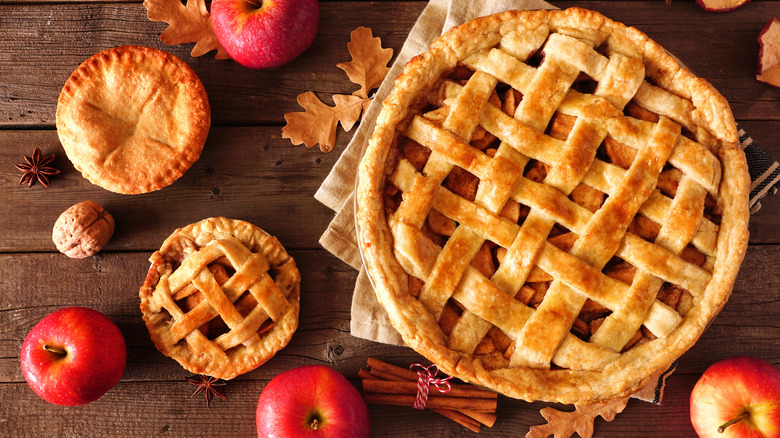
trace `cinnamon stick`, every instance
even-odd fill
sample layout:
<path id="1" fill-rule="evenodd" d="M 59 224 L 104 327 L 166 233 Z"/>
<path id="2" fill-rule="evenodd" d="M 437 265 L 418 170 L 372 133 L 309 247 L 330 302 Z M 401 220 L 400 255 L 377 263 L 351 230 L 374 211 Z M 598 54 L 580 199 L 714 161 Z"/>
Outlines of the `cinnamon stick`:
<path id="1" fill-rule="evenodd" d="M 463 410 L 459 411 L 446 409 L 434 408 L 431 410 L 454 421 L 470 430 L 479 433 L 481 424 L 491 427 L 494 425 L 497 418 L 495 414 Z M 367 380 L 378 380 L 385 377 L 387 380 L 396 381 L 406 381 L 399 377 L 389 374 L 385 374 L 374 370 L 370 371 L 365 369 L 360 369 L 357 375 L 363 380 L 364 388 Z M 378 377 L 376 374 L 380 374 Z"/>
<path id="2" fill-rule="evenodd" d="M 468 410 L 488 413 L 495 412 L 497 405 L 496 400 L 486 399 L 459 397 L 446 397 L 438 395 L 429 395 L 427 401 L 426 407 L 456 410 Z M 374 393 L 368 392 L 364 392 L 364 397 L 368 403 L 385 404 L 390 405 L 407 406 L 412 407 L 416 399 L 416 395 Z"/>
<path id="3" fill-rule="evenodd" d="M 428 401 L 426 407 L 478 433 L 480 423 L 489 427 L 493 426 L 497 418 L 495 413 L 497 401 L 497 393 L 469 385 L 451 384 L 449 399 L 440 400 L 444 394 L 440 394 L 436 387 L 430 388 Z M 416 397 L 418 376 L 415 371 L 403 368 L 372 358 L 367 358 L 368 369 L 361 369 L 358 376 L 363 379 L 366 401 L 370 403 L 412 406 Z M 474 409 L 474 400 L 483 399 L 482 405 L 477 401 L 478 409 Z M 435 396 L 437 401 L 430 402 Z M 445 407 L 439 407 L 442 403 Z"/>
<path id="4" fill-rule="evenodd" d="M 416 381 L 418 377 L 416 372 L 389 364 L 373 358 L 367 358 L 367 365 L 371 371 L 378 370 L 379 372 L 392 375 L 404 380 L 411 381 Z"/>
<path id="5" fill-rule="evenodd" d="M 363 383 L 364 390 L 368 392 L 391 394 L 395 394 L 416 395 L 418 390 L 418 382 L 403 381 L 368 380 Z M 438 396 L 451 397 L 459 397 L 481 399 L 497 399 L 497 394 L 493 392 L 488 391 L 469 385 L 459 385 L 451 384 L 449 393 L 441 393 L 434 385 L 430 385 L 429 394 Z"/>
<path id="6" fill-rule="evenodd" d="M 456 412 L 458 412 L 490 428 L 494 425 L 497 419 L 497 414 L 493 413 L 476 412 L 471 410 L 461 410 Z"/>

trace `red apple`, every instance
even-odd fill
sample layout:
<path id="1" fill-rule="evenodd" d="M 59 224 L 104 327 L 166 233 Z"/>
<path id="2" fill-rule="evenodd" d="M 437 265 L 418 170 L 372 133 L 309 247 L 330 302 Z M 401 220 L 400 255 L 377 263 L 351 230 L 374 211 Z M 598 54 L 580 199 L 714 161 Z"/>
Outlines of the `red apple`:
<path id="1" fill-rule="evenodd" d="M 215 34 L 219 42 L 234 60 L 247 67 L 261 69 L 280 66 L 294 59 L 310 46 L 316 35 L 319 22 L 319 8 L 317 0 L 214 0 L 211 4 L 210 20 Z"/>
<path id="2" fill-rule="evenodd" d="M 87 404 L 99 398 L 115 385 L 123 375 L 126 363 L 126 347 L 124 338 L 118 327 L 108 318 L 96 310 L 80 307 L 67 307 L 51 313 L 36 324 L 24 340 L 20 356 L 22 372 L 29 386 L 42 398 L 57 405 L 73 406 Z"/>
<path id="3" fill-rule="evenodd" d="M 696 0 L 701 7 L 707 11 L 712 12 L 727 12 L 735 9 L 749 2 L 751 0 Z"/>
<path id="4" fill-rule="evenodd" d="M 776 438 L 780 437 L 780 369 L 763 360 L 745 356 L 738 356 L 716 362 L 707 369 L 696 384 L 691 394 L 690 405 L 691 421 L 699 437 L 704 438 Z"/>
<path id="5" fill-rule="evenodd" d="M 370 422 L 366 404 L 357 390 L 342 374 L 330 367 L 318 365 L 310 365 L 296 368 L 283 372 L 272 379 L 263 390 L 259 398 L 256 413 L 258 437 L 267 438 L 295 438 L 299 437 L 338 438 L 353 438 L 368 437 L 370 432 Z"/>

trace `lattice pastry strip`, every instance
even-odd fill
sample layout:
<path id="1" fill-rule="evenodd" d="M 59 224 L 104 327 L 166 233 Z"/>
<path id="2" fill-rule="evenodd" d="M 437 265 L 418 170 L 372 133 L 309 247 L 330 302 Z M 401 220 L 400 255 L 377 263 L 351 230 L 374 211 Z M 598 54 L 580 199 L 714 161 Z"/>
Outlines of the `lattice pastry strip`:
<path id="1" fill-rule="evenodd" d="M 572 89 L 558 110 L 564 114 L 581 117 L 587 117 L 593 120 L 600 120 L 603 125 L 618 142 L 635 149 L 640 149 L 645 143 L 655 123 L 628 117 L 614 117 L 609 114 L 604 114 L 594 110 L 600 103 L 600 99 L 591 95 L 580 93 Z M 719 161 L 708 148 L 685 137 L 680 137 L 678 146 L 668 160 L 673 165 L 692 177 L 712 193 L 717 193 L 720 179 L 720 166 Z"/>
<path id="2" fill-rule="evenodd" d="M 555 167 L 560 158 L 550 151 L 560 150 L 562 142 L 554 138 L 541 134 L 508 116 L 495 106 L 488 103 L 485 109 L 481 126 L 503 141 L 516 147 L 520 153 Z M 592 164 L 589 171 L 582 181 L 598 190 L 610 195 L 614 188 L 619 186 L 619 182 L 623 177 L 623 169 L 597 159 Z M 706 218 L 702 218 L 699 230 L 693 240 L 694 245 L 705 254 L 710 255 L 714 254 L 717 234 L 717 227 Z M 679 146 L 675 151 L 681 147 L 689 150 L 696 149 L 684 163 L 679 163 L 681 168 L 689 170 L 694 162 L 704 163 L 699 169 L 716 167 L 712 161 L 717 159 L 699 144 L 686 140 L 678 140 Z M 662 195 L 653 195 L 639 212 L 658 222 L 664 221 L 661 213 L 669 207 L 670 201 Z M 720 171 L 713 171 L 717 177 L 708 177 L 705 188 L 720 180 Z M 634 131 L 639 139 L 648 139 L 646 135 L 639 135 Z M 701 184 L 701 178 L 692 178 Z M 446 94 L 450 94 L 450 84 Z M 693 172 L 694 176 L 700 172 Z"/>
<path id="3" fill-rule="evenodd" d="M 482 108 L 496 84 L 495 79 L 487 75 L 476 75 L 468 83 L 460 96 L 454 100 L 453 107 L 459 111 L 450 111 L 450 115 L 458 113 L 458 117 L 447 117 L 444 122 L 445 126 L 455 131 L 435 129 L 431 129 L 432 124 L 424 119 L 417 117 L 413 120 L 407 135 L 421 143 L 443 143 L 456 149 L 463 139 L 469 140 L 478 123 Z M 484 166 L 487 162 L 487 157 L 473 152 L 469 146 L 461 147 L 447 157 L 440 157 L 438 150 L 449 150 L 449 148 L 432 149 L 432 156 L 428 159 L 424 172 L 425 176 L 420 178 L 415 182 L 415 187 L 410 191 L 415 195 L 406 197 L 415 201 L 402 202 L 391 220 L 403 220 L 411 223 L 421 228 L 431 206 L 424 205 L 432 196 L 454 165 L 459 164 L 458 158 L 463 158 L 468 161 L 480 159 Z"/>
<path id="4" fill-rule="evenodd" d="M 514 199 L 534 207 L 533 211 L 547 211 L 555 220 L 578 233 L 586 234 L 585 228 L 592 214 L 584 208 L 572 203 L 564 196 L 549 186 L 536 183 L 523 178 L 515 188 Z M 628 233 L 625 238 L 631 243 L 620 246 L 617 255 L 639 266 L 674 266 L 673 272 L 689 273 L 672 279 L 663 272 L 652 270 L 657 274 L 672 282 L 683 283 L 695 293 L 709 280 L 708 274 L 676 258 Z M 523 233 L 526 229 L 531 236 L 547 235 L 549 228 L 529 228 L 530 224 L 537 223 L 529 217 L 518 232 L 516 226 L 507 228 L 507 223 L 497 218 L 494 222 L 482 224 L 474 222 L 474 217 L 489 217 L 482 214 L 471 213 L 463 199 L 442 188 L 437 193 L 437 199 L 434 203 L 434 208 L 452 219 L 470 224 L 470 227 L 492 230 L 506 230 L 494 235 L 483 236 L 506 246 L 507 240 L 498 236 L 508 236 L 516 234 L 519 241 L 523 241 L 525 237 Z M 462 351 L 472 351 L 484 334 L 472 326 L 475 322 L 472 316 L 464 315 L 458 322 L 450 340 L 452 348 Z M 525 279 L 533 265 L 535 252 L 526 247 L 517 251 L 528 261 L 525 273 L 517 273 L 516 263 L 506 261 L 499 266 L 499 270 L 492 280 L 499 284 L 500 273 L 509 272 L 505 277 L 515 279 Z M 408 191 L 415 174 L 414 169 L 404 160 L 398 167 L 393 177 L 393 183 L 404 191 Z M 677 313 L 670 309 L 658 310 L 665 307 L 662 303 L 653 302 L 653 315 L 660 315 L 652 320 L 669 319 Z M 415 254 L 409 257 L 415 260 L 430 260 L 428 270 L 434 269 L 433 261 L 438 253 L 438 248 L 420 252 L 428 255 Z M 413 269 L 417 277 L 426 280 L 428 276 L 426 269 L 418 270 L 426 263 L 416 262 Z M 412 248 L 399 247 L 398 252 L 409 255 L 420 249 L 417 245 Z M 399 242 L 411 242 L 416 240 L 409 236 L 400 237 L 401 233 L 397 232 L 399 236 Z M 554 214 L 554 212 L 577 213 L 569 217 Z M 512 289 L 518 289 L 522 281 L 516 280 Z M 546 257 L 540 257 L 539 263 L 549 262 Z M 700 278 L 692 284 L 687 278 Z M 615 308 L 614 301 L 605 303 Z M 621 183 L 615 181 L 615 187 L 619 187 Z M 505 257 L 511 258 L 512 250 Z M 446 200 L 438 202 L 439 196 Z M 459 330 L 467 326 L 470 330 Z M 614 188 L 607 191 L 614 193 Z"/>
<path id="5" fill-rule="evenodd" d="M 592 217 L 585 231 L 575 243 L 570 252 L 600 270 L 615 254 L 625 232 L 645 200 L 649 197 L 679 134 L 679 126 L 676 133 L 674 129 L 677 125 L 662 118 L 651 140 L 646 147 L 642 149 L 629 170 L 621 186 Z M 526 348 L 515 349 L 510 363 L 534 366 L 549 366 L 558 346 L 570 329 L 585 302 L 588 297 L 579 294 L 561 282 L 554 280 L 547 295 L 523 331 L 519 342 Z"/>
<path id="6" fill-rule="evenodd" d="M 543 130 L 553 115 L 552 111 L 562 99 L 579 73 L 577 69 L 568 64 L 551 59 L 541 67 L 531 82 L 532 88 L 516 109 L 515 118 L 538 130 Z M 474 339 L 482 339 L 490 327 L 489 321 L 481 319 L 469 312 L 468 307 L 454 327 L 449 342 L 450 349 L 473 352 Z M 521 175 L 518 171 L 502 174 L 491 172 L 482 172 L 469 167 L 475 174 L 484 175 L 479 189 L 477 202 L 482 203 L 482 196 L 493 191 L 490 182 L 502 181 L 501 186 L 508 187 Z M 476 239 L 471 238 L 469 234 L 456 231 L 457 235 L 446 244 L 456 249 L 470 241 L 471 251 L 465 251 L 470 256 L 482 243 Z M 510 147 L 502 143 L 498 148 L 494 161 L 503 160 L 505 156 L 513 157 Z M 509 198 L 496 196 L 491 203 L 494 213 L 498 212 L 500 207 Z M 528 160 L 524 157 L 517 157 L 514 167 L 523 167 Z M 572 153 L 580 154 L 578 147 L 566 149 Z M 593 153 L 600 142 L 600 138 L 591 149 Z M 465 332 L 471 341 L 465 341 L 462 337 Z M 453 278 L 458 278 L 450 274 L 450 285 L 454 284 Z M 421 300 L 427 301 L 424 288 Z M 573 175 L 575 184 L 570 185 L 572 190 L 577 181 Z M 508 291 L 513 297 L 516 290 Z M 441 314 L 438 307 L 434 315 Z M 437 304 L 444 306 L 441 298 Z M 445 261 L 452 259 L 445 254 Z M 447 295 L 439 294 L 443 298 Z M 488 175 L 493 179 L 488 179 Z"/>
<path id="7" fill-rule="evenodd" d="M 487 156 L 463 145 L 460 140 L 469 141 L 480 120 L 482 108 L 487 101 L 497 82 L 493 77 L 479 72 L 470 78 L 462 93 L 454 102 L 453 106 L 440 129 L 424 119 L 418 117 L 414 119 L 407 133 L 409 137 L 429 146 L 433 152 L 426 166 L 426 171 L 431 164 L 431 160 L 437 161 L 447 159 L 446 164 L 438 164 L 439 167 L 450 169 L 455 164 L 467 167 L 475 161 L 486 165 Z M 480 248 L 485 239 L 470 233 L 467 227 L 459 227 L 450 238 L 438 257 L 441 261 L 435 266 L 448 266 L 446 272 L 434 267 L 423 290 L 418 299 L 439 319 L 446 301 L 451 295 L 466 266 Z M 417 207 L 412 211 L 408 206 L 404 211 L 401 206 L 395 216 L 403 220 L 413 211 L 420 215 L 427 215 L 433 205 L 428 205 L 424 208 Z M 426 181 L 436 181 L 436 188 L 446 174 L 441 173 L 435 177 L 428 171 Z M 433 199 L 435 193 L 429 192 L 422 198 Z M 443 148 L 431 147 L 436 143 L 450 146 Z M 438 152 L 441 150 L 454 152 L 445 156 Z M 449 200 L 457 204 L 457 199 L 442 197 L 443 201 Z M 418 221 L 411 224 L 421 227 L 422 223 Z M 465 111 L 464 106 L 470 109 Z"/>
<path id="8" fill-rule="evenodd" d="M 551 218 L 538 215 L 535 210 L 531 211 L 510 245 L 504 245 L 508 250 L 504 260 L 491 278 L 504 292 L 514 297 L 533 269 L 532 255 L 538 252 L 555 223 Z M 569 166 L 555 167 L 547 177 L 551 183 L 550 187 L 557 187 L 564 193 L 571 192 L 588 169 L 577 163 L 588 163 L 593 157 L 602 138 L 593 128 L 586 123 L 578 121 L 562 150 L 563 157 L 571 158 Z M 490 324 L 498 325 L 496 321 L 483 318 L 479 320 L 472 312 L 464 312 L 453 329 L 448 345 L 454 350 L 472 353 L 481 339 L 490 330 Z M 519 332 L 506 333 L 514 340 Z M 506 275 L 509 270 L 513 275 Z M 526 230 L 533 230 L 532 234 Z"/>
<path id="9" fill-rule="evenodd" d="M 159 299 L 166 294 L 174 294 L 192 281 L 196 289 L 204 293 L 206 299 L 188 313 L 183 313 L 172 300 L 168 300 L 166 308 L 169 312 L 178 314 L 171 327 L 174 343 L 185 337 L 191 331 L 219 315 L 231 330 L 241 327 L 245 337 L 239 340 L 236 334 L 224 335 L 214 341 L 224 350 L 231 348 L 239 343 L 249 343 L 257 341 L 256 331 L 270 314 L 277 318 L 288 305 L 287 300 L 275 285 L 271 286 L 268 298 L 260 297 L 259 303 L 265 317 L 253 321 L 249 326 L 233 304 L 245 290 L 252 290 L 252 285 L 245 281 L 247 277 L 242 269 L 247 270 L 265 272 L 268 268 L 268 262 L 262 254 L 252 254 L 239 242 L 234 237 L 215 241 L 194 255 L 184 260 L 181 267 L 168 277 L 163 276 L 155 289 L 154 296 Z M 223 293 L 223 286 L 219 285 L 206 266 L 226 254 L 228 259 L 236 270 L 236 274 L 224 284 L 224 289 L 228 293 Z M 231 338 L 232 342 L 226 344 L 225 339 Z M 259 280 L 253 277 L 252 283 Z M 253 316 L 261 317 L 259 313 Z"/>
<path id="10" fill-rule="evenodd" d="M 601 123 L 613 138 L 622 144 L 637 149 L 641 148 L 646 142 L 655 124 L 618 114 L 601 99 L 570 90 L 558 111 L 563 114 L 587 118 Z M 485 110 L 483 126 L 490 132 L 503 140 L 519 145 L 521 153 L 550 165 L 555 165 L 556 157 L 548 151 L 553 148 L 561 141 L 550 137 L 542 138 L 533 138 L 534 132 L 505 114 L 495 106 L 488 104 Z M 711 194 L 717 194 L 721 174 L 719 160 L 704 146 L 685 137 L 681 136 L 678 144 L 669 159 L 669 163 L 678 168 L 707 189 Z M 609 174 L 601 176 L 600 172 L 610 170 L 604 168 L 605 163 L 600 160 L 594 160 L 593 166 L 600 165 L 587 178 L 585 182 L 602 191 L 604 187 L 595 185 L 596 178 L 606 178 Z M 448 81 L 444 88 L 445 104 L 460 93 L 460 85 Z M 594 114 L 594 108 L 598 108 L 600 114 Z"/>
<path id="11" fill-rule="evenodd" d="M 557 110 L 569 115 L 586 116 L 593 119 L 593 114 L 583 115 L 583 107 L 593 104 L 594 96 L 605 98 L 617 108 L 623 108 L 630 99 L 636 98 L 651 111 L 660 106 L 676 109 L 657 112 L 683 124 L 688 129 L 692 128 L 691 107 L 689 102 L 643 81 L 643 69 L 639 61 L 616 53 L 608 60 L 585 44 L 569 37 L 553 34 L 545 47 L 546 52 L 574 62 L 584 71 L 600 83 L 593 95 L 584 95 L 572 89 Z M 492 49 L 485 53 L 480 53 L 469 58 L 464 63 L 470 67 L 488 72 L 503 82 L 524 93 L 528 91 L 536 74 L 536 69 L 523 63 L 499 49 Z M 681 136 L 684 147 L 675 150 L 670 162 L 694 177 L 712 193 L 716 193 L 720 170 L 717 160 L 707 148 Z M 623 129 L 624 135 L 616 139 L 635 148 L 642 147 L 634 142 L 633 131 Z M 609 112 L 594 112 L 606 122 Z M 580 54 L 581 60 L 567 55 L 571 53 Z M 652 127 L 645 123 L 645 133 Z M 457 93 L 448 89 L 448 96 Z M 610 129 L 610 134 L 615 135 L 616 129 Z M 636 95 L 641 89 L 641 95 Z"/>
<path id="12" fill-rule="evenodd" d="M 646 271 L 639 271 L 635 277 L 631 288 L 625 298 L 626 304 L 609 315 L 599 329 L 591 338 L 591 342 L 619 351 L 629 341 L 632 331 L 638 330 L 642 324 L 658 337 L 666 336 L 682 321 L 677 312 L 651 313 L 647 319 L 643 317 L 648 311 L 663 283 L 661 278 L 653 276 Z M 700 185 L 688 178 L 683 177 L 673 204 L 668 211 L 668 216 L 655 241 L 657 245 L 677 255 L 688 245 L 702 216 L 706 192 Z"/>
<path id="13" fill-rule="evenodd" d="M 624 237 L 622 242 L 616 253 L 617 256 L 637 266 L 645 266 L 666 280 L 690 288 L 692 292 L 700 292 L 710 279 L 709 273 L 684 261 L 658 246 L 649 243 L 628 231 Z M 578 235 L 587 233 L 586 227 L 593 214 L 585 208 L 575 203 L 559 192 L 546 185 L 534 182 L 524 178 L 518 181 L 511 198 L 520 203 L 531 206 L 533 210 L 542 212 Z M 614 186 L 606 191 L 611 195 L 621 184 L 616 181 Z M 656 269 L 652 265 L 662 266 L 673 269 Z M 669 216 L 665 215 L 658 221 L 663 223 Z M 540 232 L 538 227 L 530 235 L 535 235 Z M 653 192 L 650 199 L 658 193 Z M 502 264 L 502 266 L 513 266 L 510 264 Z M 704 223 L 700 220 L 699 224 Z"/>
<path id="14" fill-rule="evenodd" d="M 467 266 L 464 274 L 451 298 L 467 307 L 475 316 L 480 317 L 476 321 L 490 321 L 513 338 L 517 338 L 520 329 L 532 314 L 532 310 L 497 287 L 473 267 Z M 578 339 L 571 333 L 565 338 L 555 362 L 582 370 L 601 370 L 609 362 L 615 358 L 615 354 L 594 344 L 589 344 Z M 419 239 L 414 247 L 400 247 L 399 252 L 412 255 L 416 263 L 407 267 L 414 276 L 425 280 L 435 265 L 440 248 L 427 239 L 418 229 L 399 223 L 394 230 L 398 237 Z M 473 330 L 462 330 L 462 338 L 457 338 L 466 345 L 473 345 L 485 336 Z M 617 290 L 628 288 L 602 275 L 604 281 L 612 285 L 611 301 L 606 302 L 614 302 L 619 294 Z M 463 328 L 471 319 L 465 320 L 462 316 L 459 322 Z M 568 258 L 573 263 L 580 263 L 575 258 Z M 546 247 L 551 251 L 557 251 L 553 248 Z"/>
<path id="15" fill-rule="evenodd" d="M 620 95 L 607 94 L 603 96 L 612 102 L 616 107 L 621 108 L 632 99 L 654 113 L 666 116 L 678 122 L 695 134 L 699 132 L 693 116 L 696 112 L 691 102 L 645 81 L 635 81 L 644 78 L 636 73 L 643 73 L 644 69 L 636 70 L 639 66 L 636 60 L 631 60 L 632 68 L 616 68 L 614 64 L 609 72 L 630 76 L 630 80 L 624 83 L 627 87 Z M 569 36 L 553 33 L 549 37 L 544 47 L 545 54 L 559 58 L 576 67 L 600 83 L 606 75 L 609 64 L 625 62 L 627 58 L 617 52 L 608 59 L 594 50 L 592 46 Z M 465 64 L 473 68 L 491 73 L 501 81 L 509 84 L 523 93 L 534 89 L 529 80 L 535 76 L 531 67 L 517 59 L 497 49 L 490 49 L 488 53 L 479 53 L 466 60 Z"/>
<path id="16" fill-rule="evenodd" d="M 470 309 L 472 313 L 480 318 L 476 321 L 490 321 L 514 339 L 519 335 L 519 330 L 532 314 L 532 310 L 497 287 L 472 266 L 466 266 L 464 274 L 452 296 L 455 300 Z M 402 222 L 397 222 L 393 233 L 405 242 L 415 238 L 417 243 L 413 246 L 404 246 L 402 242 L 396 250 L 405 257 L 398 259 L 412 275 L 425 281 L 436 264 L 441 249 L 427 238 L 421 231 Z M 612 353 L 594 344 L 589 344 L 579 340 L 571 334 L 566 337 L 561 361 L 566 364 L 567 356 L 579 359 L 578 368 L 591 370 L 600 370 L 614 357 Z M 611 285 L 611 299 L 607 302 L 614 302 L 619 294 L 619 290 L 628 288 L 605 276 L 601 276 L 601 280 Z M 470 345 L 480 340 L 484 334 L 478 336 L 476 331 L 463 330 L 466 344 Z M 582 263 L 575 258 L 568 257 L 569 261 L 574 264 Z M 558 254 L 567 257 L 564 252 L 557 250 Z M 547 247 L 551 251 L 557 251 L 554 247 Z M 571 271 L 563 270 L 566 274 Z"/>
<path id="17" fill-rule="evenodd" d="M 698 175 L 710 168 L 709 175 L 713 174 L 713 169 L 717 169 L 715 181 L 709 180 L 705 182 L 711 185 L 719 180 L 720 171 L 712 160 L 716 160 L 714 156 L 701 146 L 681 136 L 682 140 L 678 141 L 678 147 L 672 152 L 672 157 L 679 156 L 678 150 L 696 151 L 693 155 L 676 163 L 674 159 L 670 158 L 671 164 L 680 164 L 685 169 L 689 170 L 696 167 L 703 172 L 694 172 L 694 175 Z M 594 166 L 586 177 L 585 182 L 590 183 L 598 189 L 608 194 L 612 194 L 612 188 L 619 186 L 615 183 L 623 177 L 623 170 L 595 159 Z M 702 252 L 709 255 L 713 254 L 717 229 L 708 219 L 702 218 L 701 226 L 693 242 Z M 663 219 L 658 212 L 667 212 L 671 202 L 655 193 L 642 208 L 641 212 L 660 223 Z M 649 129 L 653 124 L 631 119 L 633 123 L 639 122 L 639 126 L 645 128 L 641 135 L 630 136 L 625 133 L 618 137 L 622 140 L 628 138 L 632 146 L 637 147 L 636 138 L 649 138 Z M 489 104 L 485 111 L 499 112 L 501 111 Z M 452 92 L 457 92 L 456 87 L 452 87 L 448 84 L 448 95 Z M 494 132 L 497 136 L 502 137 L 501 132 Z M 517 130 L 503 128 L 509 131 L 517 132 Z M 534 158 L 541 158 L 541 154 L 537 154 Z M 500 125 L 505 127 L 510 123 L 504 123 Z M 704 163 L 697 167 L 695 163 Z M 510 134 L 503 137 L 511 138 Z M 514 125 L 513 128 L 523 125 Z M 696 179 L 701 182 L 701 178 Z"/>

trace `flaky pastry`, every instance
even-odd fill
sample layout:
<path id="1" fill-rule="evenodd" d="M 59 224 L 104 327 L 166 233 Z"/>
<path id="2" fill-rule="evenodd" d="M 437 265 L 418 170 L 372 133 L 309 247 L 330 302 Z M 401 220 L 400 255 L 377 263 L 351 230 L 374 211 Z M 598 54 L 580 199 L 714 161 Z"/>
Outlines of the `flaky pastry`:
<path id="1" fill-rule="evenodd" d="M 205 89 L 195 73 L 187 64 L 172 54 L 156 49 L 137 46 L 121 46 L 102 51 L 86 60 L 74 71 L 65 84 L 59 97 L 56 115 L 56 122 L 58 135 L 68 157 L 76 168 L 91 182 L 113 192 L 128 194 L 144 193 L 160 189 L 174 183 L 199 157 L 210 129 L 210 109 Z"/>
<path id="2" fill-rule="evenodd" d="M 209 218 L 176 230 L 150 258 L 152 264 L 140 292 L 142 314 L 154 344 L 165 355 L 173 358 L 189 371 L 228 380 L 258 367 L 287 345 L 298 325 L 300 286 L 300 276 L 294 261 L 277 239 L 248 222 L 218 217 Z"/>
<path id="3" fill-rule="evenodd" d="M 514 11 L 478 18 L 446 33 L 404 67 L 382 109 L 359 170 L 357 219 L 361 252 L 378 299 L 406 343 L 450 374 L 519 399 L 583 404 L 632 394 L 689 349 L 728 299 L 747 245 L 749 176 L 729 104 L 710 84 L 679 65 L 664 49 L 639 31 L 588 10 L 574 8 L 562 11 Z"/>

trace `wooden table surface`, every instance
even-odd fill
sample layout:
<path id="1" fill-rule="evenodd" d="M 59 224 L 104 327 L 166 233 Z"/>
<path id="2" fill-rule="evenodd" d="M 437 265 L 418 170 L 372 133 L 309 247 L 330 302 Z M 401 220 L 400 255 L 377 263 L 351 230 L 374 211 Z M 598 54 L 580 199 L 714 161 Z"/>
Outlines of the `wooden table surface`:
<path id="1" fill-rule="evenodd" d="M 418 1 L 382 2 L 322 1 L 319 32 L 312 47 L 289 65 L 266 71 L 248 70 L 231 61 L 216 61 L 211 54 L 194 59 L 189 54 L 192 45 L 165 46 L 158 37 L 166 24 L 149 21 L 141 1 L 15 0 L 0 6 L 0 321 L 0 436 L 254 436 L 256 398 L 269 379 L 285 370 L 310 363 L 334 366 L 359 386 L 357 371 L 371 356 L 403 366 L 422 359 L 408 348 L 386 346 L 350 336 L 350 299 L 357 272 L 318 246 L 318 240 L 333 214 L 312 197 L 352 135 L 340 131 L 336 148 L 328 154 L 294 145 L 280 136 L 286 112 L 301 111 L 295 96 L 310 89 L 326 100 L 334 93 L 350 94 L 355 88 L 335 64 L 350 60 L 346 47 L 351 29 L 368 25 L 386 46 L 398 51 L 426 2 Z M 295 258 L 303 274 L 300 325 L 290 344 L 263 366 L 229 383 L 227 400 L 216 399 L 208 409 L 201 398 L 190 398 L 193 387 L 183 380 L 189 373 L 154 348 L 140 315 L 138 291 L 148 267 L 147 258 L 174 229 L 207 217 L 219 215 L 247 220 L 277 236 Z M 211 102 L 213 126 L 201 157 L 181 179 L 165 189 L 142 195 L 117 195 L 90 184 L 73 167 L 63 152 L 54 126 L 57 97 L 66 78 L 85 59 L 103 49 L 124 44 L 147 45 L 172 52 L 192 66 L 204 84 Z M 758 51 L 757 34 L 773 16 L 780 16 L 780 1 L 754 1 L 731 13 L 706 13 L 691 0 L 616 1 L 552 1 L 557 7 L 585 6 L 644 31 L 716 86 L 730 101 L 736 118 L 753 138 L 780 158 L 780 91 L 753 79 Z M 633 400 L 613 422 L 596 421 L 596 436 L 693 436 L 687 407 L 690 390 L 702 371 L 712 362 L 736 354 L 754 355 L 780 366 L 780 274 L 774 265 L 780 258 L 780 199 L 767 198 L 750 223 L 750 247 L 729 303 L 696 345 L 680 359 L 678 368 L 668 381 L 662 406 Z M 108 315 L 121 329 L 128 343 L 128 367 L 120 383 L 98 401 L 82 407 L 59 407 L 43 401 L 29 389 L 20 371 L 19 353 L 24 337 L 37 321 L 58 308 L 77 305 L 91 307 Z M 72 260 L 57 252 L 51 240 L 51 228 L 59 214 L 72 204 L 91 199 L 101 203 L 116 219 L 116 233 L 104 251 L 85 260 Z M 436 414 L 398 407 L 370 406 L 373 437 L 474 436 L 469 431 Z M 538 411 L 545 403 L 529 403 L 499 397 L 498 423 L 491 429 L 483 429 L 482 436 L 524 436 L 530 426 L 545 422 Z M 57 153 L 56 166 L 62 170 L 49 188 L 19 186 L 15 166 L 37 146 L 45 153 Z"/>

